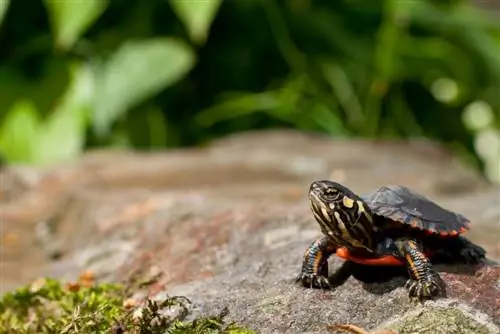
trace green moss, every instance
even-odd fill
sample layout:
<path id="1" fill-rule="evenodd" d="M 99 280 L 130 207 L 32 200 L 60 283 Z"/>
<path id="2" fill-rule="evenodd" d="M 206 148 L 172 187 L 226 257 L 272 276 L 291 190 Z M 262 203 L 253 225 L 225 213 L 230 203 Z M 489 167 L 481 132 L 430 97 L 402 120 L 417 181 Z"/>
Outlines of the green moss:
<path id="1" fill-rule="evenodd" d="M 59 281 L 52 279 L 43 279 L 31 285 L 25 286 L 4 295 L 0 301 L 0 333 L 141 333 L 173 333 L 177 334 L 188 333 L 214 333 L 249 334 L 254 332 L 231 323 L 225 325 L 224 320 L 227 311 L 213 317 L 199 318 L 189 322 L 183 321 L 188 313 L 187 305 L 190 301 L 183 297 L 171 297 L 161 301 L 147 300 L 140 316 L 135 315 L 132 308 L 127 306 L 125 290 L 122 286 L 114 284 L 85 285 L 80 283 L 63 285 Z M 177 305 L 181 310 L 177 315 L 166 315 L 161 311 Z"/>
<path id="2" fill-rule="evenodd" d="M 388 327 L 400 334 L 420 333 L 425 334 L 433 334 L 438 332 L 441 330 L 447 330 L 447 332 L 452 333 L 488 334 L 490 332 L 486 326 L 478 322 L 460 310 L 454 307 L 430 307 L 412 316 L 406 317 L 392 325 Z"/>

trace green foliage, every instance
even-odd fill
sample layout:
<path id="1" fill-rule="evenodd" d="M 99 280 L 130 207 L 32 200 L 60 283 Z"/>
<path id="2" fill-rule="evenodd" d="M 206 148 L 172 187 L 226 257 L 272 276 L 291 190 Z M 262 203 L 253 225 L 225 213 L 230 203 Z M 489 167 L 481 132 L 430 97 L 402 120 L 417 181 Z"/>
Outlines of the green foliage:
<path id="1" fill-rule="evenodd" d="M 302 0 L 192 1 L 174 0 L 130 3 L 106 1 L 73 2 L 37 0 L 26 13 L 21 2 L 2 2 L 0 19 L 3 14 L 0 55 L 0 150 L 10 162 L 49 163 L 73 158 L 86 148 L 98 146 L 122 146 L 138 148 L 170 147 L 201 144 L 210 139 L 237 131 L 283 127 L 326 133 L 333 137 L 360 136 L 372 138 L 401 138 L 426 137 L 443 142 L 476 166 L 494 170 L 500 159 L 480 148 L 484 130 L 473 130 L 463 121 L 476 116 L 464 116 L 465 111 L 478 104 L 488 104 L 492 117 L 487 131 L 500 143 L 500 94 L 500 27 L 498 20 L 464 0 L 444 1 L 427 0 L 417 1 Z M 66 98 L 76 89 L 78 98 Z"/>
<path id="2" fill-rule="evenodd" d="M 163 38 L 158 38 L 149 40 L 129 41 L 119 47 L 102 67 L 97 75 L 96 86 L 96 102 L 93 119 L 96 132 L 100 135 L 105 135 L 110 126 L 125 112 L 147 98 L 160 92 L 164 87 L 169 86 L 181 78 L 193 66 L 194 56 L 189 47 L 182 42 L 176 40 Z"/>
<path id="3" fill-rule="evenodd" d="M 27 101 L 19 101 L 6 115 L 0 130 L 0 147 L 2 147 L 5 158 L 11 161 L 35 161 L 37 137 L 39 122 L 38 114 L 33 104 Z"/>
<path id="4" fill-rule="evenodd" d="M 224 318 L 227 314 L 227 309 L 216 316 L 196 319 L 192 321 L 182 321 L 188 314 L 187 305 L 190 301 L 183 297 L 171 297 L 161 301 L 147 300 L 140 316 L 135 316 L 131 309 L 125 307 L 124 289 L 121 285 L 101 283 L 103 284 L 84 286 L 76 284 L 64 286 L 58 281 L 53 279 L 42 279 L 30 285 L 19 288 L 15 291 L 5 294 L 0 301 L 0 333 L 138 333 L 144 334 L 163 333 L 197 333 L 252 334 L 253 331 L 238 326 L 233 323 L 226 324 Z M 183 310 L 177 316 L 170 316 L 160 312 L 171 307 L 179 307 Z"/>
<path id="5" fill-rule="evenodd" d="M 65 1 L 45 0 L 45 4 L 50 15 L 55 44 L 64 49 L 71 48 L 80 37 L 101 14 L 105 9 L 108 3 L 107 1 L 103 0 L 69 1 Z"/>
<path id="6" fill-rule="evenodd" d="M 88 85 L 88 73 L 85 73 L 85 69 L 75 67 L 72 72 L 74 79 L 66 94 L 62 97 L 60 102 L 46 118 L 42 119 L 33 102 L 28 100 L 19 100 L 7 113 L 0 132 L 0 147 L 8 160 L 13 161 L 44 164 L 56 161 L 63 161 L 76 157 L 84 146 L 84 141 L 86 121 L 86 116 L 89 106 L 88 99 L 84 91 Z"/>
<path id="7" fill-rule="evenodd" d="M 87 333 L 91 332 L 101 333 L 115 324 L 115 320 L 122 312 L 122 299 L 119 294 L 119 286 L 104 284 L 93 287 L 83 287 L 75 292 L 65 289 L 58 281 L 51 279 L 46 279 L 40 287 L 27 286 L 19 288 L 14 292 L 5 294 L 0 303 L 0 331 L 5 334 L 14 332 L 21 333 Z"/>
<path id="8" fill-rule="evenodd" d="M 0 25 L 2 22 L 3 16 L 4 16 L 8 8 L 9 4 L 9 0 L 4 0 L 0 2 Z"/>
<path id="9" fill-rule="evenodd" d="M 191 1 L 179 0 L 170 0 L 171 6 L 185 26 L 192 41 L 198 44 L 204 44 L 207 38 L 209 28 L 221 4 L 221 0 L 201 1 L 195 4 Z"/>

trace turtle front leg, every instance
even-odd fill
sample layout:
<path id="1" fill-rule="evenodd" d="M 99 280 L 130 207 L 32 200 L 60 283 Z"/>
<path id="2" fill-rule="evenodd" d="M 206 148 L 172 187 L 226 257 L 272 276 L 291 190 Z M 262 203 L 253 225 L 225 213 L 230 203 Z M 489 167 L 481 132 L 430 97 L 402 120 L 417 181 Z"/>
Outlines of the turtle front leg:
<path id="1" fill-rule="evenodd" d="M 328 258 L 336 252 L 337 246 L 326 237 L 322 237 L 312 242 L 312 243 L 306 250 L 303 257 L 302 269 L 296 281 L 301 283 L 303 286 L 313 288 L 322 288 L 327 289 L 332 287 L 328 278 Z"/>
<path id="2" fill-rule="evenodd" d="M 429 299 L 439 294 L 444 291 L 441 285 L 442 281 L 438 273 L 433 270 L 430 260 L 426 257 L 422 251 L 422 249 L 415 240 L 407 239 L 399 239 L 395 241 L 395 243 L 399 256 L 405 259 L 410 276 L 410 277 L 405 286 L 408 289 L 411 300 L 415 298 L 421 301 L 425 299 Z"/>

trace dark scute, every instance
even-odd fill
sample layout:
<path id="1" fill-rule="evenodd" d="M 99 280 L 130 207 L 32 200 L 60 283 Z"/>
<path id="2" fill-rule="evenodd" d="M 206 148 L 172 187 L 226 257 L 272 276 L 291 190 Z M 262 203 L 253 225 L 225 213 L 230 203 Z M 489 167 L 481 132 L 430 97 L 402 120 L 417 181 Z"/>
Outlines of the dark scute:
<path id="1" fill-rule="evenodd" d="M 363 198 L 372 211 L 378 215 L 390 218 L 396 221 L 407 224 L 413 221 L 418 222 L 418 226 L 426 229 L 430 228 L 445 232 L 457 231 L 462 227 L 468 228 L 469 220 L 462 215 L 445 209 L 423 196 L 403 186 L 397 185 L 391 185 L 382 187 L 370 194 L 363 196 Z"/>

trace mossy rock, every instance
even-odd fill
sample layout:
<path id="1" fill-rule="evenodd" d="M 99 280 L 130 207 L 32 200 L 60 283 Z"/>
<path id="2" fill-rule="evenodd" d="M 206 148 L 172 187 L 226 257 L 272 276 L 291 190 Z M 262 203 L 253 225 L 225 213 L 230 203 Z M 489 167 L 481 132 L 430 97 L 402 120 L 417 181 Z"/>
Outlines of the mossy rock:
<path id="1" fill-rule="evenodd" d="M 379 328 L 391 329 L 400 334 L 425 334 L 448 333 L 473 334 L 495 334 L 500 333 L 497 327 L 487 321 L 487 316 L 458 303 L 453 301 L 447 301 L 445 304 L 435 303 L 431 305 L 427 305 L 416 310 L 412 311 L 397 319 L 383 325 Z"/>
<path id="2" fill-rule="evenodd" d="M 4 295 L 0 301 L 0 333 L 35 333 L 39 334 L 50 333 L 102 333 L 157 334 L 210 333 L 241 334 L 252 334 L 254 331 L 238 326 L 233 323 L 226 324 L 224 320 L 227 310 L 214 316 L 197 318 L 192 321 L 184 321 L 187 315 L 190 302 L 187 298 L 178 296 L 170 297 L 160 301 L 146 299 L 144 304 L 136 305 L 127 298 L 126 288 L 117 284 L 94 284 L 91 280 L 85 279 L 75 283 L 68 283 L 64 284 L 57 280 L 44 278 Z M 167 312 L 176 306 L 181 312 Z"/>

